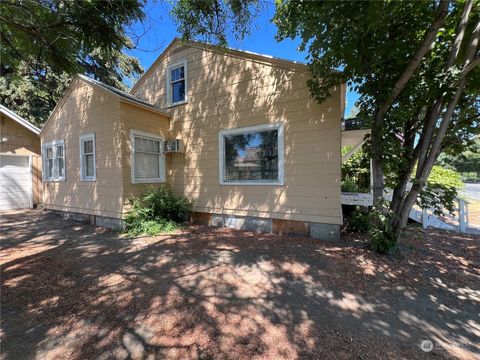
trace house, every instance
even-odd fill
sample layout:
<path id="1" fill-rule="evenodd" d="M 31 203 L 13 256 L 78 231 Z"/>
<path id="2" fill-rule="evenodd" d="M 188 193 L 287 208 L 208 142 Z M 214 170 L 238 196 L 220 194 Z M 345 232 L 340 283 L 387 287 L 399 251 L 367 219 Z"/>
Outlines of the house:
<path id="1" fill-rule="evenodd" d="M 174 39 L 128 94 L 81 75 L 74 80 L 50 116 L 41 133 L 44 168 L 44 203 L 46 208 L 70 213 L 100 225 L 118 226 L 129 207 L 129 199 L 140 194 L 149 185 L 168 183 L 176 193 L 186 195 L 193 203 L 193 220 L 198 223 L 283 234 L 300 234 L 325 239 L 338 238 L 342 217 L 340 197 L 341 165 L 341 124 L 345 103 L 345 86 L 332 89 L 332 96 L 320 105 L 310 95 L 307 83 L 309 72 L 305 64 L 191 41 Z"/>
<path id="2" fill-rule="evenodd" d="M 40 129 L 4 106 L 0 104 L 0 210 L 27 208 L 31 208 L 41 203 L 42 200 L 40 136 L 39 138 Z"/>

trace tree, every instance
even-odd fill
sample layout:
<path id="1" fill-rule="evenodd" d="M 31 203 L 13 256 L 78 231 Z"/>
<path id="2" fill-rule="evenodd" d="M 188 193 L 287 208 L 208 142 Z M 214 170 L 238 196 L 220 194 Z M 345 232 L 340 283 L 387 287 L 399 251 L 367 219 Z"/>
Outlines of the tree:
<path id="1" fill-rule="evenodd" d="M 446 0 L 416 1 L 377 1 L 373 2 L 345 1 L 340 2 L 279 0 L 276 4 L 276 13 L 273 21 L 278 26 L 277 40 L 299 37 L 301 41 L 300 50 L 308 52 L 308 60 L 312 75 L 309 85 L 313 96 L 320 102 L 324 101 L 333 86 L 346 82 L 360 94 L 358 104 L 361 116 L 371 120 L 372 133 L 369 143 L 373 164 L 373 189 L 376 206 L 382 204 L 386 166 L 394 169 L 394 159 L 402 156 L 402 167 L 397 173 L 390 171 L 390 182 L 394 187 L 394 198 L 390 205 L 391 228 L 398 234 L 405 225 L 410 209 L 417 200 L 440 153 L 454 147 L 452 135 L 462 134 L 463 138 L 469 138 L 478 126 L 478 112 L 469 108 L 478 98 L 479 71 L 478 38 L 479 7 L 478 0 L 471 0 L 451 2 Z M 217 9 L 196 9 L 197 23 L 181 24 L 190 30 L 183 34 L 188 37 L 195 33 L 198 23 L 217 15 Z M 412 190 L 407 192 L 407 185 L 415 168 Z M 234 28 L 243 24 L 231 19 Z M 343 72 L 332 72 L 339 68 Z M 466 116 L 466 112 L 471 112 L 472 116 Z"/>
<path id="2" fill-rule="evenodd" d="M 5 0 L 0 2 L 0 38 L 1 42 L 0 55 L 1 59 L 0 70 L 1 81 L 0 99 L 6 106 L 39 125 L 44 122 L 73 76 L 79 72 L 117 87 L 124 88 L 123 81 L 125 77 L 134 77 L 144 72 L 136 58 L 126 55 L 123 51 L 134 47 L 134 43 L 126 34 L 127 27 L 144 19 L 143 1 L 134 0 L 130 1 L 99 0 L 85 1 L 39 0 Z"/>

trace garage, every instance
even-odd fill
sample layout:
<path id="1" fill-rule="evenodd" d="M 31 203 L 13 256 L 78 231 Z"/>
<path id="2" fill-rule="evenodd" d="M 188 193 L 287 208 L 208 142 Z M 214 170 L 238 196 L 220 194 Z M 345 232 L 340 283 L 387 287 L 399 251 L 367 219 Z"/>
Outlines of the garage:
<path id="1" fill-rule="evenodd" d="M 31 156 L 0 154 L 0 210 L 28 208 L 32 208 L 32 181 L 31 160 Z"/>

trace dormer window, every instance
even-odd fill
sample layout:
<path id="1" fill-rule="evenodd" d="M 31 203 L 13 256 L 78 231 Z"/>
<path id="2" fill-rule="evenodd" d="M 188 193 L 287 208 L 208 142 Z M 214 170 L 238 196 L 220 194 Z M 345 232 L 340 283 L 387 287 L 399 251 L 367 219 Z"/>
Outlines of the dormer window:
<path id="1" fill-rule="evenodd" d="M 168 105 L 171 106 L 181 104 L 187 102 L 186 98 L 187 84 L 186 80 L 187 68 L 187 64 L 186 59 L 182 61 L 168 66 L 167 79 L 168 89 L 167 87 Z"/>

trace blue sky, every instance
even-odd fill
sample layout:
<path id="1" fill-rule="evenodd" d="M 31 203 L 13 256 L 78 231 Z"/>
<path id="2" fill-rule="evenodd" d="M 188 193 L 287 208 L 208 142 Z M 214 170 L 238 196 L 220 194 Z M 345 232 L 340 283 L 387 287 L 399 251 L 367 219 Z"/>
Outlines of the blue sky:
<path id="1" fill-rule="evenodd" d="M 149 68 L 164 48 L 169 44 L 172 39 L 178 35 L 176 24 L 171 19 L 169 13 L 170 5 L 163 1 L 161 2 L 151 2 L 147 3 L 145 10 L 148 17 L 144 24 L 138 24 L 132 28 L 133 35 L 141 36 L 136 49 L 130 53 L 139 59 L 145 70 Z M 276 28 L 270 21 L 274 14 L 275 7 L 272 3 L 265 7 L 253 25 L 253 29 L 250 36 L 242 40 L 237 40 L 233 37 L 229 39 L 229 46 L 237 49 L 250 51 L 282 58 L 304 62 L 307 54 L 298 51 L 299 40 L 292 40 L 288 39 L 279 43 L 275 40 Z M 347 92 L 347 104 L 345 114 L 347 118 L 355 102 L 358 98 L 358 94 L 354 92 Z"/>

